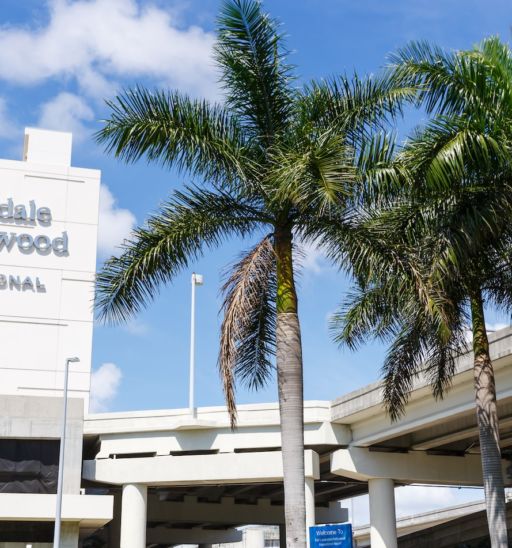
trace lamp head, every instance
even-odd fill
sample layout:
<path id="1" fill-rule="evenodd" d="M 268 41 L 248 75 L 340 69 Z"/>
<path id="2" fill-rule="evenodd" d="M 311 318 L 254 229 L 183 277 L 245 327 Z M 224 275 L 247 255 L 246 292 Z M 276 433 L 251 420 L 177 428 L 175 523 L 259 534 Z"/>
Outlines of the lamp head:
<path id="1" fill-rule="evenodd" d="M 67 358 L 66 362 L 67 361 L 69 363 L 73 363 L 80 362 L 80 359 L 77 357 L 70 357 L 72 358 Z"/>
<path id="2" fill-rule="evenodd" d="M 199 274 L 193 273 L 192 278 L 194 284 L 199 286 L 203 285 L 204 281 L 203 280 L 203 275 Z"/>

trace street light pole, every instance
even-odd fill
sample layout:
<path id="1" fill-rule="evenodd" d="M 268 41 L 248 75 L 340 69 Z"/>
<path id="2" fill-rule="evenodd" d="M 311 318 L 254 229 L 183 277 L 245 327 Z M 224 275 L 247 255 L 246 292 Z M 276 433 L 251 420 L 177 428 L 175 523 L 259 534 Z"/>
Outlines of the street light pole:
<path id="1" fill-rule="evenodd" d="M 56 513 L 53 546 L 55 548 L 60 548 L 60 536 L 61 524 L 62 506 L 63 484 L 64 458 L 67 417 L 67 404 L 68 382 L 69 364 L 79 362 L 79 358 L 75 357 L 67 358 L 65 363 L 64 378 L 63 411 L 62 433 L 61 434 L 59 454 L 58 483 L 57 490 Z"/>
<path id="2" fill-rule="evenodd" d="M 189 388 L 189 412 L 191 416 L 195 417 L 196 413 L 194 397 L 195 377 L 195 290 L 196 286 L 200 286 L 203 285 L 203 276 L 192 272 L 191 281 L 191 305 L 190 348 L 190 365 Z"/>

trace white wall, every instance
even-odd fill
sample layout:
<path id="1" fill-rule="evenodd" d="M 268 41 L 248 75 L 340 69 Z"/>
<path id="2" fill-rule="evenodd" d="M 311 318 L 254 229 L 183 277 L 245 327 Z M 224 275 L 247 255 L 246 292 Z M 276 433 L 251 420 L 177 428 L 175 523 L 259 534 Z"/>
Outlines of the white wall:
<path id="1" fill-rule="evenodd" d="M 70 396 L 83 397 L 87 405 L 90 382 L 92 335 L 92 308 L 93 284 L 95 269 L 100 171 L 70 167 L 71 134 L 28 129 L 25 138 L 24 161 L 0 160 L 0 306 L 1 350 L 0 354 L 1 394 L 60 395 L 63 384 L 63 370 L 66 357 L 78 356 L 81 363 L 72 364 L 70 371 Z M 11 242 L 12 235 L 28 234 L 32 238 L 42 235 L 54 239 L 63 237 L 63 233 L 67 234 L 68 250 L 64 253 L 50 249 L 44 252 L 31 247 L 27 252 L 20 249 L 16 239 L 8 249 L 5 242 Z M 43 222 L 48 216 L 47 210 L 43 209 L 39 220 L 13 219 L 10 213 L 16 211 L 21 218 L 25 210 L 29 217 L 31 200 L 37 209 L 49 208 L 52 222 Z M 30 281 L 20 288 L 16 283 L 8 283 L 11 275 L 22 283 L 27 277 Z M 31 241 L 22 238 L 26 246 Z M 10 198 L 14 207 L 8 207 Z"/>

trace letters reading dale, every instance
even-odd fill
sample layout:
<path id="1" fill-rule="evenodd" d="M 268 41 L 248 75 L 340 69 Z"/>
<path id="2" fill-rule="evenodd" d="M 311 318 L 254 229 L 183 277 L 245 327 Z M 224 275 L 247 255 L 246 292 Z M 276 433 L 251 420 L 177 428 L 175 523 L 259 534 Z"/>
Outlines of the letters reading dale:
<path id="1" fill-rule="evenodd" d="M 62 232 L 61 235 L 53 238 L 43 234 L 37 235 L 32 235 L 28 233 L 6 232 L 0 231 L 0 251 L 7 250 L 8 252 L 12 250 L 15 244 L 22 253 L 31 253 L 34 249 L 41 253 L 47 254 L 53 251 L 56 255 L 63 256 L 68 255 L 68 236 L 66 231 Z M 51 226 L 52 216 L 50 208 L 46 207 L 37 207 L 35 201 L 31 200 L 26 207 L 24 204 L 15 204 L 11 197 L 4 203 L 0 203 L 0 223 L 7 223 L 16 225 L 35 226 L 40 225 L 46 227 Z"/>

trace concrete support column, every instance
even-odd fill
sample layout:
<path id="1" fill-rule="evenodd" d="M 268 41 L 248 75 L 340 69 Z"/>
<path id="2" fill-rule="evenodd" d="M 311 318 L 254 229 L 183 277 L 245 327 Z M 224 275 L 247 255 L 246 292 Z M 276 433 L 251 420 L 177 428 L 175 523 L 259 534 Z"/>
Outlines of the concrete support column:
<path id="1" fill-rule="evenodd" d="M 146 547 L 147 486 L 138 484 L 129 484 L 123 485 L 122 496 L 120 547 L 121 548 L 144 548 Z"/>
<path id="2" fill-rule="evenodd" d="M 265 548 L 264 533 L 264 529 L 261 527 L 249 527 L 244 529 L 243 536 L 243 548 Z"/>
<path id="3" fill-rule="evenodd" d="M 307 544 L 309 547 L 309 527 L 314 526 L 316 522 L 315 519 L 315 484 L 313 478 L 305 478 L 305 496 L 306 518 L 306 534 Z"/>
<path id="4" fill-rule="evenodd" d="M 370 522 L 370 532 L 371 548 L 397 548 L 396 516 L 395 509 L 394 482 L 392 479 L 382 478 L 377 478 L 368 480 L 369 492 Z"/>
<path id="5" fill-rule="evenodd" d="M 61 530 L 60 543 L 61 548 L 78 548 L 79 534 L 79 523 L 73 522 L 63 522 L 61 526 Z"/>

